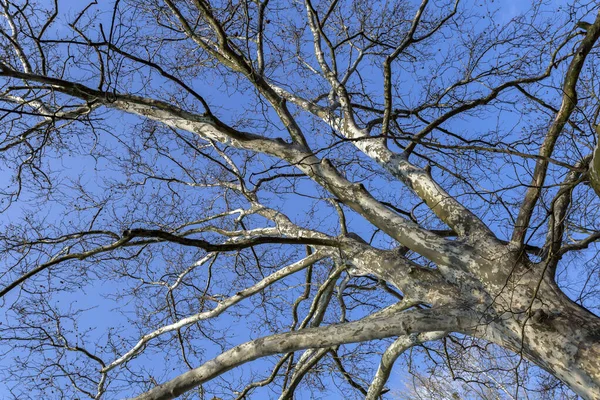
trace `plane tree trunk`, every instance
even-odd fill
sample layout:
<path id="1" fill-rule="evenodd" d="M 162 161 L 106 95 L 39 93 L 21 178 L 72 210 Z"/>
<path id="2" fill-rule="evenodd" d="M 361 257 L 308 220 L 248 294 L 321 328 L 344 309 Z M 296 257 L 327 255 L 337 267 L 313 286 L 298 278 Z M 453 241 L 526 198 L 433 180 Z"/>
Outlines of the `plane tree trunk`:
<path id="1" fill-rule="evenodd" d="M 531 308 L 510 311 L 494 306 L 498 319 L 490 324 L 482 337 L 521 355 L 566 383 L 577 393 L 585 399 L 600 399 L 600 318 L 584 308 L 572 302 L 552 283 L 545 280 L 537 290 L 536 297 L 543 300 L 531 301 L 530 290 L 523 290 L 522 303 L 532 302 Z"/>

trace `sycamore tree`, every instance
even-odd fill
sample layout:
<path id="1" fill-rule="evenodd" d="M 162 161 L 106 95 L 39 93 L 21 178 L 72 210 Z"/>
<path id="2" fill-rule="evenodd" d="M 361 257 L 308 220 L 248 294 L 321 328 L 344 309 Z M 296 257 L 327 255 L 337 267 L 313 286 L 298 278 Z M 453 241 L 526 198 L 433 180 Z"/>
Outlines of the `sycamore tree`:
<path id="1" fill-rule="evenodd" d="M 0 370 L 2 398 L 91 399 L 250 398 L 397 398 L 411 392 L 414 398 L 600 398 L 600 158 L 598 154 L 600 14 L 595 1 L 558 1 L 406 0 L 123 0 L 86 2 L 58 0 L 0 0 L 0 168 L 0 297 Z M 444 388 L 439 379 L 456 381 Z"/>

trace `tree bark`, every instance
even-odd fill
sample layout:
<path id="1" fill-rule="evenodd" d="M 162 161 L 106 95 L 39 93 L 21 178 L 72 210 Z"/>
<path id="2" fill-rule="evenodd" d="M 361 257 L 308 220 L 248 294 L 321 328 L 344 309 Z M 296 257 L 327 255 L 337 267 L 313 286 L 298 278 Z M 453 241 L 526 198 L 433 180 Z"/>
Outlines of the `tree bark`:
<path id="1" fill-rule="evenodd" d="M 589 175 L 590 186 L 592 187 L 597 195 L 600 196 L 600 125 L 595 126 L 596 138 L 597 143 L 593 153 L 593 157 L 590 164 L 588 173 Z"/>
<path id="2" fill-rule="evenodd" d="M 506 303 L 493 306 L 497 315 L 494 322 L 487 325 L 485 332 L 481 337 L 516 352 L 552 374 L 567 384 L 578 394 L 586 399 L 600 399 L 600 318 L 588 310 L 574 303 L 549 279 L 545 278 L 535 293 L 533 302 L 531 295 L 532 286 L 520 288 L 521 294 L 513 293 L 512 300 L 515 304 L 530 302 L 531 306 L 524 310 L 506 310 Z"/>

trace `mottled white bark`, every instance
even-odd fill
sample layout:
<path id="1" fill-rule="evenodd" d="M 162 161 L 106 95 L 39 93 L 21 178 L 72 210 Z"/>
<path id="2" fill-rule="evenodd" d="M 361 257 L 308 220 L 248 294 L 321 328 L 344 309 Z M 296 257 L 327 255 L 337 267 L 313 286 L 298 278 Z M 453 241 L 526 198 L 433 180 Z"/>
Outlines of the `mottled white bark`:
<path id="1" fill-rule="evenodd" d="M 596 140 L 597 144 L 593 152 L 593 158 L 592 158 L 588 172 L 589 176 L 590 184 L 598 196 L 600 196 L 600 124 L 595 127 L 596 136 Z"/>
<path id="2" fill-rule="evenodd" d="M 587 399 L 600 399 L 600 321 L 592 314 L 571 302 L 551 284 L 542 281 L 539 295 L 544 297 L 544 303 L 538 302 L 531 303 L 531 289 L 528 285 L 519 286 L 510 297 L 513 305 L 506 304 L 502 294 L 491 307 L 477 307 L 478 312 L 471 306 L 469 310 L 463 309 L 458 305 L 437 307 L 429 310 L 416 310 L 405 312 L 393 308 L 374 316 L 355 322 L 318 328 L 310 328 L 260 339 L 237 346 L 199 367 L 149 391 L 135 399 L 170 399 L 236 366 L 264 356 L 311 348 L 323 348 L 342 344 L 395 336 L 403 336 L 384 356 L 380 369 L 374 380 L 371 392 L 376 393 L 384 383 L 398 351 L 395 347 L 403 348 L 425 340 L 432 340 L 450 331 L 467 333 L 490 341 L 511 349 L 536 363 L 569 384 L 578 394 Z"/>
<path id="3" fill-rule="evenodd" d="M 394 336 L 416 334 L 429 331 L 433 327 L 444 326 L 446 331 L 470 331 L 476 319 L 472 312 L 458 307 L 451 307 L 434 310 L 415 310 L 399 314 L 395 313 L 393 309 L 378 314 L 359 321 L 319 328 L 308 328 L 303 330 L 270 336 L 245 343 L 225 352 L 203 365 L 153 389 L 135 398 L 135 400 L 161 400 L 172 399 L 201 384 L 241 364 L 269 355 L 294 351 L 310 348 L 324 348 L 346 343 L 352 343 Z"/>

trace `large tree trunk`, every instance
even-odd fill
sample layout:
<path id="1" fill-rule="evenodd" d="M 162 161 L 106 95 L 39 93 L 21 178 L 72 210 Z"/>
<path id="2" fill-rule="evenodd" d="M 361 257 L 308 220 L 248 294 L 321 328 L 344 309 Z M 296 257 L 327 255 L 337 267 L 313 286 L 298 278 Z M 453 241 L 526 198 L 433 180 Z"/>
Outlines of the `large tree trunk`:
<path id="1" fill-rule="evenodd" d="M 600 318 L 572 301 L 557 287 L 551 279 L 547 278 L 540 282 L 530 281 L 530 285 L 524 285 L 506 296 L 501 295 L 492 307 L 495 313 L 494 321 L 484 328 L 484 338 L 512 350 L 528 359 L 566 383 L 577 393 L 585 399 L 600 399 Z M 506 300 L 509 296 L 515 308 L 508 308 Z"/>
<path id="2" fill-rule="evenodd" d="M 600 399 L 600 318 L 566 298 L 557 288 L 549 286 L 542 297 L 545 304 L 555 301 L 550 307 L 538 309 L 533 315 L 531 323 L 527 324 L 525 332 L 525 344 L 528 357 L 533 361 L 570 385 L 572 389 L 585 398 Z M 554 291 L 554 297 L 548 292 Z"/>
<path id="3" fill-rule="evenodd" d="M 600 317 L 575 303 L 564 294 L 555 282 L 550 262 L 533 263 L 520 252 L 512 251 L 512 245 L 508 245 L 486 238 L 474 245 L 466 245 L 464 253 L 453 259 L 457 264 L 450 266 L 441 264 L 437 270 L 420 268 L 395 252 L 374 250 L 368 247 L 355 244 L 354 256 L 347 250 L 348 259 L 359 271 L 377 276 L 394 285 L 408 297 L 432 304 L 433 308 L 450 306 L 459 299 L 465 300 L 466 308 L 475 312 L 478 316 L 471 320 L 471 327 L 459 324 L 454 329 L 487 340 L 513 351 L 546 370 L 564 382 L 585 399 L 600 399 Z M 444 331 L 447 327 L 437 326 L 433 330 Z"/>

